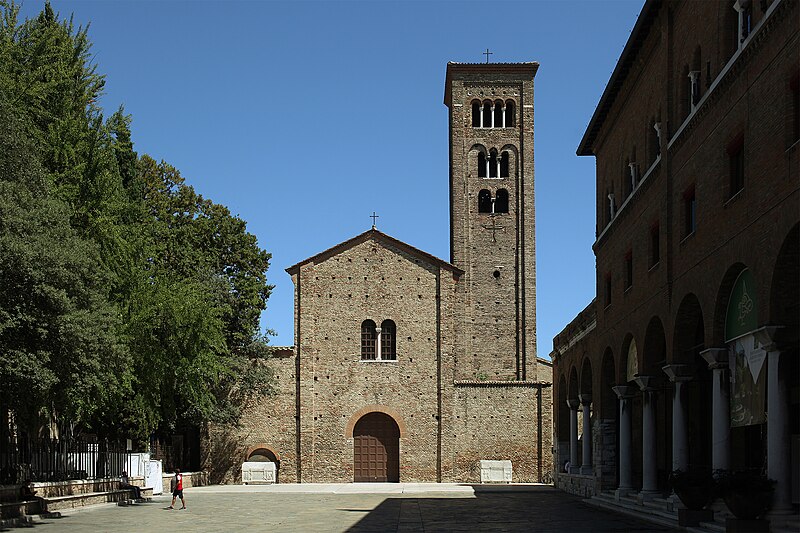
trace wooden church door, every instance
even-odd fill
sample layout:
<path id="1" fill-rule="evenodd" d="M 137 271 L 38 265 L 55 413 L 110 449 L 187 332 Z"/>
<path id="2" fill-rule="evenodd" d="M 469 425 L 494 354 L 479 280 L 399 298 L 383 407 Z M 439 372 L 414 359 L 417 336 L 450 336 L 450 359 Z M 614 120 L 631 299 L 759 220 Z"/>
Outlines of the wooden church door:
<path id="1" fill-rule="evenodd" d="M 399 482 L 399 429 L 395 421 L 388 415 L 378 412 L 365 414 L 356 424 L 354 430 L 354 482 Z"/>

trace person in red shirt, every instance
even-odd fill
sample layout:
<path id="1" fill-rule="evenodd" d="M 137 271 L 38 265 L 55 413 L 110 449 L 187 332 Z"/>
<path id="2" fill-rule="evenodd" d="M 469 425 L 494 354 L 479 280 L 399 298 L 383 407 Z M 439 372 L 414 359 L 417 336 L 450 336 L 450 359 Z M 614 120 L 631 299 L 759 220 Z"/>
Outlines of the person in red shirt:
<path id="1" fill-rule="evenodd" d="M 183 484 L 182 475 L 177 467 L 175 470 L 175 477 L 173 495 L 172 502 L 168 509 L 173 509 L 177 497 L 179 497 L 182 503 L 181 509 L 186 509 L 185 500 L 183 494 Z"/>

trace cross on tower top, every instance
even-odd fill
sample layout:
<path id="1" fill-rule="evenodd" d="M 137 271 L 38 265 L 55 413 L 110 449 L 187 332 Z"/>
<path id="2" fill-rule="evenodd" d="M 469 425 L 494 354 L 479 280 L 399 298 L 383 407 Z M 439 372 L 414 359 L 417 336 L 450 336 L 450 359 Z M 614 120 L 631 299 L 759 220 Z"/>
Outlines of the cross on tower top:
<path id="1" fill-rule="evenodd" d="M 489 56 L 492 55 L 493 55 L 493 53 L 489 51 L 488 47 L 485 52 L 481 53 L 484 55 L 486 55 L 486 62 L 488 65 L 489 61 Z"/>
<path id="2" fill-rule="evenodd" d="M 376 229 L 376 219 L 379 218 L 379 214 L 378 216 L 373 210 L 373 214 L 369 217 L 373 219 L 372 228 L 372 229 Z"/>

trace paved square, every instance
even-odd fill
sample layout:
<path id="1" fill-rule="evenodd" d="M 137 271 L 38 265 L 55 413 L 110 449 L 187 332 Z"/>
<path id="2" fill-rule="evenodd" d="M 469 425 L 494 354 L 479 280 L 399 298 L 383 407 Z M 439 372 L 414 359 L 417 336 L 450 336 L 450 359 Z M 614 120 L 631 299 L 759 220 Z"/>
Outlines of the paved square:
<path id="1" fill-rule="evenodd" d="M 170 500 L 168 495 L 156 496 L 151 503 L 125 507 L 107 506 L 67 513 L 62 518 L 48 520 L 35 524 L 40 533 L 71 532 L 190 531 L 202 532 L 255 531 L 340 532 L 500 532 L 649 532 L 670 530 L 590 507 L 578 499 L 547 486 L 476 487 L 452 485 L 443 486 L 383 485 L 351 485 L 305 485 L 262 487 L 222 486 L 192 488 L 185 490 L 188 510 L 167 510 Z"/>

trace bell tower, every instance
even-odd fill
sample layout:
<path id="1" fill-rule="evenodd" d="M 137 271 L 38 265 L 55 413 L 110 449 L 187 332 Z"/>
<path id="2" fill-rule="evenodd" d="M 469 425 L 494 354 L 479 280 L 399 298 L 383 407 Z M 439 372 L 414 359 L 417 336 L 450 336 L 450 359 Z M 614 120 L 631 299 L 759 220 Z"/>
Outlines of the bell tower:
<path id="1" fill-rule="evenodd" d="M 447 68 L 444 103 L 449 107 L 450 201 L 451 263 L 465 272 L 461 289 L 464 313 L 460 323 L 455 378 L 461 380 L 537 380 L 536 349 L 536 299 L 533 118 L 534 78 L 539 65 L 535 62 L 470 64 L 449 62 Z"/>

